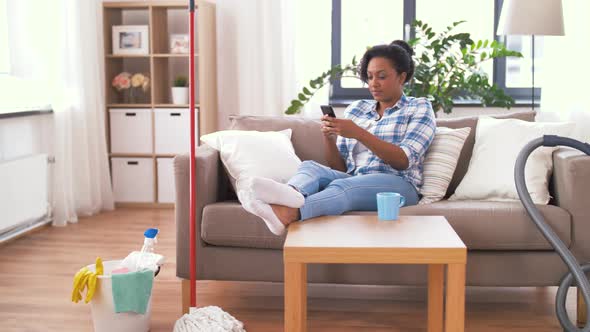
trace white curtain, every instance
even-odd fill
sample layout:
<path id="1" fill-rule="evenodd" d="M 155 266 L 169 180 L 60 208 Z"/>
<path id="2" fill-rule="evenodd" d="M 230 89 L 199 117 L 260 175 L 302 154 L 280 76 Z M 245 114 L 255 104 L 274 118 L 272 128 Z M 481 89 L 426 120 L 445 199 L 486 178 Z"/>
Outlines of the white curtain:
<path id="1" fill-rule="evenodd" d="M 105 136 L 105 117 L 102 36 L 101 0 L 54 0 L 50 1 L 36 0 L 8 0 L 9 40 L 11 51 L 11 74 L 37 82 L 35 86 L 50 96 L 54 115 L 54 145 L 55 162 L 52 182 L 53 214 L 53 226 L 64 226 L 69 222 L 78 222 L 78 216 L 88 216 L 114 207 L 110 178 Z M 35 89 L 31 89 L 29 93 L 35 93 Z"/>
<path id="2" fill-rule="evenodd" d="M 563 7 L 565 36 L 558 36 L 544 37 L 543 72 L 541 79 L 541 109 L 536 119 L 542 121 L 570 121 L 576 123 L 576 130 L 573 137 L 583 141 L 590 142 L 590 102 L 588 98 L 590 71 L 588 64 L 588 54 L 590 54 L 590 45 L 588 41 L 590 34 L 590 0 L 563 0 Z"/>
<path id="3" fill-rule="evenodd" d="M 307 82 L 330 67 L 330 29 L 331 1 L 302 0 L 298 1 L 286 0 L 217 0 L 217 48 L 219 129 L 226 129 L 228 125 L 228 115 L 235 114 L 282 115 L 292 100 Z M 327 102 L 327 90 L 321 91 L 313 101 Z"/>

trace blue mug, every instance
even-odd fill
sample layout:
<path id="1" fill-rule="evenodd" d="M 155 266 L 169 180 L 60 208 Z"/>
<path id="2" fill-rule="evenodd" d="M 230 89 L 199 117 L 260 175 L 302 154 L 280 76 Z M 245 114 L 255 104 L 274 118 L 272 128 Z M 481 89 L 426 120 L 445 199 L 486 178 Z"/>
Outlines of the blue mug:
<path id="1" fill-rule="evenodd" d="M 379 220 L 397 220 L 399 215 L 399 209 L 405 205 L 405 197 L 398 193 L 392 192 L 382 192 L 377 194 L 377 200 L 378 216 Z"/>

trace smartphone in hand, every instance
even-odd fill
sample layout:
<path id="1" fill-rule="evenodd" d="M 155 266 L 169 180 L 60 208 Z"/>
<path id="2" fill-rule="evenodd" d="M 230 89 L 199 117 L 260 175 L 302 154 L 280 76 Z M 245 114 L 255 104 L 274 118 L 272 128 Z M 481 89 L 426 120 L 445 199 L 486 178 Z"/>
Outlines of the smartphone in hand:
<path id="1" fill-rule="evenodd" d="M 324 115 L 327 115 L 333 118 L 336 118 L 335 112 L 334 111 L 332 107 L 333 106 L 327 105 L 321 105 L 320 107 Z"/>

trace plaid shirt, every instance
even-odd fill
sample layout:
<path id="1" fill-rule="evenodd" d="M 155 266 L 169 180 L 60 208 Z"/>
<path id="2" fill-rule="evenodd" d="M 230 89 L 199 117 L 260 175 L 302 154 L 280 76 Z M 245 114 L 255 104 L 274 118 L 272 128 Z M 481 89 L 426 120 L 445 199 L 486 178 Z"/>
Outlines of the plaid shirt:
<path id="1" fill-rule="evenodd" d="M 345 111 L 344 117 L 351 120 L 362 128 L 367 130 L 381 140 L 397 145 L 405 152 L 409 161 L 409 167 L 405 170 L 396 170 L 372 152 L 366 165 L 355 165 L 355 159 L 353 155 L 354 148 L 358 141 L 354 139 L 338 136 L 337 143 L 339 151 L 347 166 L 347 173 L 353 175 L 379 173 L 389 173 L 397 175 L 403 178 L 408 182 L 415 186 L 417 190 L 421 187 L 424 156 L 434 138 L 436 127 L 435 116 L 430 102 L 424 98 L 415 98 L 402 95 L 399 101 L 392 107 L 385 110 L 382 118 L 375 123 L 379 116 L 376 110 L 377 100 L 362 100 L 356 101 L 349 105 Z M 375 125 L 369 126 L 372 121 Z"/>

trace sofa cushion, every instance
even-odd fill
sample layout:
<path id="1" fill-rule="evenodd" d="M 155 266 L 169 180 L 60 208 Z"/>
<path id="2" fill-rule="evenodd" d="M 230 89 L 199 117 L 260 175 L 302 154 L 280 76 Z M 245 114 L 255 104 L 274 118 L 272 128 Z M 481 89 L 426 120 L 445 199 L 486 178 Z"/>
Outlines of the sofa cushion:
<path id="1" fill-rule="evenodd" d="M 528 215 L 520 202 L 467 201 L 452 201 L 444 200 L 431 204 L 402 208 L 400 213 L 404 215 L 444 215 L 457 233 L 470 250 L 554 250 L 545 239 Z M 566 246 L 571 247 L 571 215 L 563 208 L 552 205 L 537 205 L 545 219 Z"/>
<path id="2" fill-rule="evenodd" d="M 472 154 L 475 142 L 476 128 L 478 117 L 474 116 L 472 117 L 451 118 L 445 119 L 437 119 L 437 127 L 446 127 L 454 129 L 469 127 L 471 130 L 465 142 L 462 150 L 452 179 L 447 191 L 446 197 L 450 197 L 455 191 L 457 187 L 467 172 L 469 164 Z M 492 116 L 493 118 L 504 119 L 520 119 L 526 121 L 534 121 L 536 112 L 526 111 L 524 112 L 515 112 Z"/>
<path id="3" fill-rule="evenodd" d="M 556 135 L 569 138 L 576 124 L 563 122 L 529 122 L 516 119 L 495 119 L 487 117 L 483 117 L 478 120 L 476 139 L 468 169 L 466 174 L 449 200 L 519 201 L 519 197 L 515 184 L 515 167 L 517 159 L 525 146 L 533 140 L 546 135 Z M 526 186 L 532 200 L 536 204 L 547 204 L 551 198 L 548 189 L 550 175 L 553 167 L 552 152 L 558 148 L 545 146 L 537 149 L 527 156 L 525 171 L 523 175 L 526 180 Z"/>
<path id="4" fill-rule="evenodd" d="M 313 160 L 322 164 L 327 165 L 324 155 L 324 139 L 320 129 L 321 125 L 320 121 L 301 117 L 291 116 L 259 116 L 237 115 L 232 115 L 230 118 L 230 129 L 237 130 L 277 131 L 292 128 L 292 133 L 291 140 L 297 156 L 302 160 Z"/>
<path id="5" fill-rule="evenodd" d="M 291 140 L 292 132 L 291 128 L 279 131 L 259 131 L 223 130 L 201 136 L 201 141 L 218 151 L 232 186 L 239 193 L 239 184 L 248 179 L 255 176 L 268 178 L 279 182 L 285 183 L 297 173 L 301 160 L 296 156 Z"/>
<path id="6" fill-rule="evenodd" d="M 209 244 L 221 246 L 243 247 L 273 249 L 281 249 L 287 234 L 278 237 L 272 233 L 265 224 L 262 219 L 244 210 L 238 201 L 227 201 L 206 205 L 203 211 L 201 230 L 201 234 L 202 240 Z"/>
<path id="7" fill-rule="evenodd" d="M 450 129 L 450 128 L 438 126 L 436 129 L 436 134 L 425 156 L 423 164 L 423 183 L 420 189 L 421 198 L 418 204 L 428 204 L 442 200 L 445 196 L 455 171 L 461 151 L 468 136 L 471 128 Z"/>
<path id="8" fill-rule="evenodd" d="M 402 215 L 444 215 L 455 230 L 470 250 L 553 250 L 532 222 L 519 202 L 459 201 L 449 201 L 445 200 L 430 204 L 405 207 L 400 210 Z M 202 230 L 201 235 L 203 240 L 210 245 L 274 249 L 282 249 L 285 236 L 280 237 L 273 235 L 259 218 L 245 211 L 237 201 L 230 201 L 207 205 L 203 212 Z M 569 248 L 571 241 L 571 217 L 567 211 L 559 207 L 551 205 L 538 206 L 549 224 Z M 346 214 L 373 214 L 376 212 L 362 212 L 354 211 Z"/>

